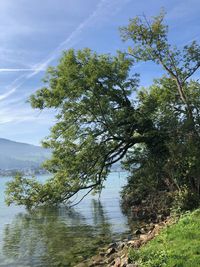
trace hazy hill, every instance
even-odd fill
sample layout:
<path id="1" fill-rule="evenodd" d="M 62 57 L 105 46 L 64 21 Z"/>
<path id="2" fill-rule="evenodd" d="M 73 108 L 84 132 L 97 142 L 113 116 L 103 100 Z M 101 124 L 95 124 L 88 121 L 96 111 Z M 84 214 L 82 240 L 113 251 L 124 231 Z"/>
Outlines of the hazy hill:
<path id="1" fill-rule="evenodd" d="M 17 142 L 1 138 L 0 139 L 0 169 L 22 169 L 35 168 L 40 167 L 41 163 L 46 159 L 50 157 L 50 151 L 43 148 L 39 146 L 36 146 L 24 143 Z"/>

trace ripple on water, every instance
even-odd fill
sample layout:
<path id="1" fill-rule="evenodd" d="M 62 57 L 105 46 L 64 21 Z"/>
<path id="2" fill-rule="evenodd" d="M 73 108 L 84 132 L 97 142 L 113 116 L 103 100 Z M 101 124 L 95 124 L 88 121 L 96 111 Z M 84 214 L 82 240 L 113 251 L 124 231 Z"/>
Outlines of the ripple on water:
<path id="1" fill-rule="evenodd" d="M 120 176 L 114 172 L 109 178 L 105 185 L 106 187 L 103 191 L 100 198 L 92 196 L 89 196 L 85 199 L 77 206 L 69 210 L 64 207 L 48 209 L 39 209 L 35 212 L 29 213 L 22 207 L 10 206 L 12 207 L 6 207 L 3 201 L 4 197 L 3 192 L 5 188 L 5 184 L 8 178 L 0 178 L 0 266 L 24 267 L 33 266 L 39 267 L 52 266 L 73 266 L 77 261 L 82 261 L 96 252 L 99 246 L 102 246 L 110 242 L 115 238 L 129 230 L 126 217 L 122 214 L 119 204 L 119 192 L 121 187 L 125 182 L 126 173 Z M 42 176 L 38 178 L 45 180 Z"/>

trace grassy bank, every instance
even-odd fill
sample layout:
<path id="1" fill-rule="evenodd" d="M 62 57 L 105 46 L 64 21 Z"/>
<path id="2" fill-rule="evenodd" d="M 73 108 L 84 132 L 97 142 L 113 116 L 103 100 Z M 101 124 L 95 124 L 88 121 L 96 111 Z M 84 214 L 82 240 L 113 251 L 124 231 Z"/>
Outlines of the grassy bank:
<path id="1" fill-rule="evenodd" d="M 191 213 L 182 216 L 177 224 L 172 225 L 165 229 L 155 238 L 146 245 L 142 247 L 138 250 L 131 249 L 129 252 L 129 260 L 132 262 L 136 262 L 142 267 L 160 267 L 164 266 L 171 267 L 200 267 L 200 209 L 199 209 Z"/>

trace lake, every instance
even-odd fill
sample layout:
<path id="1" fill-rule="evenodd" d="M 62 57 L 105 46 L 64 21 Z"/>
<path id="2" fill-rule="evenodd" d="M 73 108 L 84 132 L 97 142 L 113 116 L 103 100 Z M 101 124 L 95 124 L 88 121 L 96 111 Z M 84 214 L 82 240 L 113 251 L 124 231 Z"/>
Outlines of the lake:
<path id="1" fill-rule="evenodd" d="M 128 236 L 130 229 L 127 222 L 127 218 L 122 213 L 120 207 L 120 198 L 119 193 L 126 180 L 126 173 L 111 173 L 100 196 L 95 196 L 89 195 L 79 204 L 70 210 L 65 207 L 55 208 L 42 208 L 30 213 L 26 211 L 24 207 L 13 206 L 7 207 L 4 202 L 4 195 L 5 183 L 10 179 L 7 177 L 0 177 L 0 267 L 24 267 L 35 266 L 39 267 L 64 266 L 68 267 L 73 266 L 78 262 L 80 262 L 94 254 L 102 246 L 122 236 Z M 43 180 L 48 177 L 38 177 Z"/>

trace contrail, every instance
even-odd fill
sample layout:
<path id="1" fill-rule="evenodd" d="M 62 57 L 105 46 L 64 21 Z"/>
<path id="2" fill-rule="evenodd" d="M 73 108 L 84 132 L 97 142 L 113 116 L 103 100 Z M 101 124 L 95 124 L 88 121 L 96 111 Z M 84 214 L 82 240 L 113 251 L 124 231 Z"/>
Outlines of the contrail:
<path id="1" fill-rule="evenodd" d="M 0 95 L 0 100 L 7 98 L 9 96 L 15 92 L 19 87 L 25 83 L 25 81 L 36 75 L 40 72 L 45 70 L 48 67 L 49 63 L 56 59 L 60 52 L 65 49 L 68 49 L 73 42 L 74 44 L 77 37 L 77 36 L 81 34 L 83 30 L 93 22 L 96 18 L 101 17 L 106 15 L 106 14 L 110 16 L 115 13 L 119 11 L 121 7 L 120 8 L 119 4 L 125 4 L 131 0 L 123 0 L 125 1 L 117 0 L 109 0 L 101 0 L 97 6 L 97 8 L 92 12 L 90 16 L 81 23 L 64 41 L 60 43 L 56 49 L 49 55 L 47 59 L 35 65 L 34 65 L 32 69 L 0 69 L 0 72 L 8 71 L 12 72 L 17 71 L 23 71 L 28 72 L 30 71 L 31 73 L 23 75 L 22 75 L 12 82 L 13 83 L 7 87 L 10 88 L 11 86 L 15 86 L 11 90 L 6 93 L 2 95 Z M 104 10 L 104 15 L 103 13 Z"/>
<path id="2" fill-rule="evenodd" d="M 107 4 L 110 2 L 107 0 L 101 0 L 97 6 L 97 7 L 93 13 L 85 20 L 69 35 L 69 37 L 59 44 L 59 45 L 49 56 L 47 60 L 43 61 L 33 67 L 37 68 L 35 69 L 37 70 L 27 76 L 27 78 L 33 77 L 34 76 L 38 73 L 39 73 L 41 69 L 47 68 L 48 64 L 53 61 L 62 50 L 68 48 L 70 43 L 76 40 L 75 39 L 83 30 L 86 27 L 91 23 L 93 19 L 97 17 L 100 12 L 105 6 L 105 4 Z"/>
<path id="3" fill-rule="evenodd" d="M 31 68 L 27 69 L 29 68 L 0 68 L 0 72 L 30 72 L 37 71 L 37 69 Z M 42 71 L 41 68 L 40 71 Z M 43 72 L 45 70 L 44 68 Z"/>
<path id="4" fill-rule="evenodd" d="M 16 88 L 14 88 L 8 92 L 4 94 L 0 95 L 0 100 L 2 100 L 6 98 L 12 94 L 16 91 Z"/>

